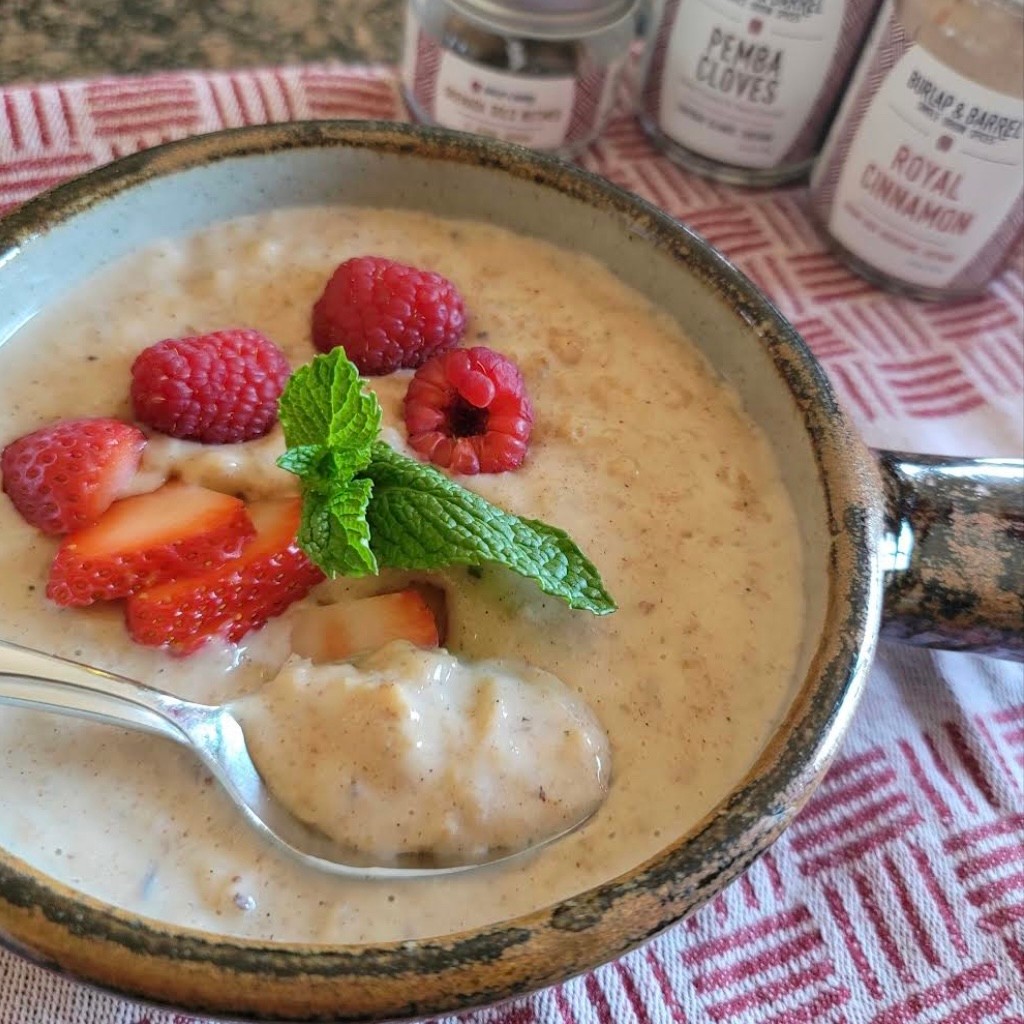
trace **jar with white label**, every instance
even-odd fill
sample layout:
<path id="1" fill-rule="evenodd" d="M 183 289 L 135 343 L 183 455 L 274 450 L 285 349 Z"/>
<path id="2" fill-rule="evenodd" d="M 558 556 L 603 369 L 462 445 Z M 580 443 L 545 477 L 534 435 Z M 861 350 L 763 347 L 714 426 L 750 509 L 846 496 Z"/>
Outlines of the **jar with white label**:
<path id="1" fill-rule="evenodd" d="M 566 156 L 575 155 L 599 135 L 614 101 L 615 88 L 635 32 L 635 0 L 408 0 L 401 87 L 412 116 L 418 121 L 491 137 Z"/>
<path id="2" fill-rule="evenodd" d="M 1024 228 L 1024 0 L 888 0 L 812 175 L 812 210 L 836 251 L 856 270 L 877 283 L 923 298 L 949 300 L 979 293 L 1017 247 Z"/>
<path id="3" fill-rule="evenodd" d="M 639 120 L 656 145 L 682 165 L 701 174 L 742 185 L 767 186 L 797 179 L 809 172 L 881 0 L 654 0 L 645 34 L 644 60 L 639 81 Z"/>

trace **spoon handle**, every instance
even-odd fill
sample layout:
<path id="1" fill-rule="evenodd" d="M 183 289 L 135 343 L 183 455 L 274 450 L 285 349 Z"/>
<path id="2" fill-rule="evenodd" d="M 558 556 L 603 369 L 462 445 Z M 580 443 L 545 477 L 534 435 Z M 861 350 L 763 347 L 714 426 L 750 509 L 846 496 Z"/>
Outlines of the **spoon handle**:
<path id="1" fill-rule="evenodd" d="M 157 734 L 187 744 L 187 738 L 161 707 L 160 694 L 131 681 L 100 670 L 0 640 L 0 703 L 87 718 Z"/>

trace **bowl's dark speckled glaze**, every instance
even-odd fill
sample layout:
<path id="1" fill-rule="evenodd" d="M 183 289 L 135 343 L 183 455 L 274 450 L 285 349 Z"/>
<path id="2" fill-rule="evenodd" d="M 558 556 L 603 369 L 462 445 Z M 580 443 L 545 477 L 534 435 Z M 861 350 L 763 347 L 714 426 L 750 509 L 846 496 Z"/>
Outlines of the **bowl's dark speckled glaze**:
<path id="1" fill-rule="evenodd" d="M 675 315 L 771 437 L 799 514 L 805 545 L 804 583 L 809 607 L 801 670 L 791 707 L 755 765 L 728 798 L 687 834 L 674 837 L 658 856 L 605 885 L 528 916 L 456 936 L 375 947 L 326 947 L 244 941 L 170 927 L 111 908 L 41 876 L 27 864 L 0 851 L 0 937 L 40 962 L 131 996 L 201 1012 L 272 1019 L 321 1020 L 412 1017 L 489 1003 L 565 979 L 635 947 L 708 899 L 752 862 L 785 828 L 820 778 L 850 717 L 870 659 L 882 606 L 885 521 L 878 468 L 852 432 L 821 370 L 791 327 L 743 276 L 695 235 L 646 203 L 572 167 L 510 147 L 464 136 L 383 123 L 341 122 L 265 126 L 197 138 L 130 157 L 47 194 L 0 222 L 0 340 L 56 292 L 108 261 L 160 235 L 194 230 L 214 220 L 281 205 L 335 201 L 411 207 L 487 220 L 591 253 Z"/>

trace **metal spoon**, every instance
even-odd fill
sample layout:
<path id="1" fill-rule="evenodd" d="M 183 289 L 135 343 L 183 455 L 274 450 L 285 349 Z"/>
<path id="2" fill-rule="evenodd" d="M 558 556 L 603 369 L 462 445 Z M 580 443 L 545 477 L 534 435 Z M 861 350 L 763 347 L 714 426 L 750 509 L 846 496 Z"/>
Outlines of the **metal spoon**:
<path id="1" fill-rule="evenodd" d="M 369 862 L 366 857 L 339 844 L 296 818 L 266 787 L 249 754 L 241 725 L 228 706 L 210 706 L 186 701 L 134 681 L 95 668 L 0 640 L 0 703 L 76 716 L 153 733 L 189 747 L 219 782 L 259 832 L 305 864 L 331 873 L 362 878 L 407 878 L 456 873 L 522 856 L 575 830 L 583 820 L 522 850 L 495 851 L 472 863 L 442 864 L 419 859 L 387 866 Z"/>

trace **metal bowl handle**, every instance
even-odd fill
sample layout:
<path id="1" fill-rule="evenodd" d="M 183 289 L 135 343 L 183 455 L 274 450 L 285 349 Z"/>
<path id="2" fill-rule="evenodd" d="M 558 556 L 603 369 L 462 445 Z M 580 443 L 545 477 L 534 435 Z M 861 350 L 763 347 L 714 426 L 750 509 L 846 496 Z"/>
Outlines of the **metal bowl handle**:
<path id="1" fill-rule="evenodd" d="M 1021 460 L 949 458 L 877 451 L 886 497 L 886 535 L 883 553 L 886 586 L 881 636 L 917 645 L 966 651 L 1024 662 L 1024 464 Z"/>

